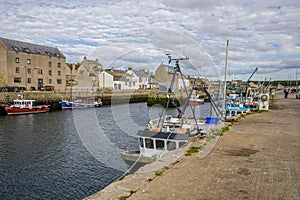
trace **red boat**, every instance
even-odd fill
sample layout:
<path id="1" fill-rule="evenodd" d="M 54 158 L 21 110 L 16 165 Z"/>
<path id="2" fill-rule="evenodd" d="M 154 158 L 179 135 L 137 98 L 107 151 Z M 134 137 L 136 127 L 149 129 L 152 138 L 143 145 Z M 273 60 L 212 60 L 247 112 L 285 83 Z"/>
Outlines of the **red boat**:
<path id="1" fill-rule="evenodd" d="M 25 114 L 40 113 L 44 113 L 50 111 L 50 106 L 46 105 L 36 106 L 34 106 L 34 101 L 36 100 L 31 100 L 17 99 L 16 101 L 15 99 L 13 105 L 7 106 L 5 108 L 7 115 L 14 115 Z"/>
<path id="2" fill-rule="evenodd" d="M 199 105 L 204 104 L 204 99 L 201 99 L 197 96 L 193 96 L 189 99 L 189 103 L 192 105 Z"/>

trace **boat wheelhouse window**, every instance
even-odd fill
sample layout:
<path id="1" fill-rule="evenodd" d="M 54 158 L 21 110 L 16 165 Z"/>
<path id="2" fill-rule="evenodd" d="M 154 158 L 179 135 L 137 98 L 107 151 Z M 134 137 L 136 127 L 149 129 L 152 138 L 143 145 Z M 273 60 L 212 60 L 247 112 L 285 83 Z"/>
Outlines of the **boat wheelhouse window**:
<path id="1" fill-rule="evenodd" d="M 167 144 L 167 150 L 169 151 L 177 149 L 176 148 L 176 143 L 173 141 L 168 141 Z"/>
<path id="2" fill-rule="evenodd" d="M 154 147 L 154 143 L 152 139 L 145 139 L 145 144 L 146 148 L 148 148 L 153 149 Z"/>
<path id="3" fill-rule="evenodd" d="M 158 150 L 163 150 L 165 145 L 165 144 L 163 140 L 155 140 L 156 148 Z"/>
<path id="4" fill-rule="evenodd" d="M 179 148 L 183 146 L 183 145 L 187 143 L 185 142 L 179 142 Z"/>
<path id="5" fill-rule="evenodd" d="M 144 145 L 143 138 L 140 138 L 140 147 L 144 147 Z"/>

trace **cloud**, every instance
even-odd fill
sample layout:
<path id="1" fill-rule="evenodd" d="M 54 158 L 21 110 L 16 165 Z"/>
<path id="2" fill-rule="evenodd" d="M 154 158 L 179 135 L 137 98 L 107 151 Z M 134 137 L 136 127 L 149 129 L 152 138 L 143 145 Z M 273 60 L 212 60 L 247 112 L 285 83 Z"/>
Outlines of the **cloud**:
<path id="1" fill-rule="evenodd" d="M 80 62 L 85 55 L 99 58 L 104 66 L 108 66 L 117 59 L 122 60 L 122 64 L 142 65 L 143 61 L 147 65 L 164 62 L 163 56 L 168 50 L 177 56 L 190 56 L 189 64 L 197 68 L 201 74 L 205 74 L 210 77 L 222 75 L 225 64 L 226 39 L 230 39 L 229 54 L 229 62 L 240 75 L 244 73 L 243 68 L 239 70 L 238 66 L 250 66 L 254 63 L 259 63 L 263 66 L 271 66 L 284 70 L 296 65 L 296 60 L 300 57 L 298 20 L 300 11 L 299 1 L 293 0 L 286 2 L 278 0 L 264 2 L 256 0 L 252 2 L 231 0 L 220 1 L 189 0 L 191 1 L 178 0 L 172 1 L 168 0 L 154 1 L 147 0 L 140 2 L 128 0 L 98 1 L 89 0 L 85 1 L 76 0 L 71 2 L 55 0 L 51 1 L 17 0 L 17 1 L 0 1 L 0 36 L 3 37 L 58 47 L 66 56 L 68 62 Z M 293 63 L 283 64 L 289 59 Z M 272 76 L 272 70 L 268 70 L 268 75 Z M 278 65 L 268 65 L 274 62 Z M 131 54 L 127 52 L 137 52 Z"/>

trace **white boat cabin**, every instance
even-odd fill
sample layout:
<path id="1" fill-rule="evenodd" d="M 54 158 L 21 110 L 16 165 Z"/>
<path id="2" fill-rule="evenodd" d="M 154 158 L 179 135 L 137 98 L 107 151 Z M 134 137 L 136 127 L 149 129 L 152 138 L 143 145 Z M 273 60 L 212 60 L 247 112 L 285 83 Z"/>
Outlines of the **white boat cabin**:
<path id="1" fill-rule="evenodd" d="M 156 132 L 148 130 L 141 130 L 136 134 L 139 136 L 140 140 L 140 152 L 143 156 L 150 157 L 160 157 L 165 153 L 169 151 L 175 150 L 181 147 L 188 142 L 189 135 L 188 134 L 165 132 Z"/>
<path id="2" fill-rule="evenodd" d="M 30 110 L 33 106 L 33 102 L 36 100 L 26 100 L 20 99 L 22 100 L 17 99 L 17 100 L 12 101 L 14 102 L 12 106 L 11 107 L 26 108 L 30 108 Z"/>

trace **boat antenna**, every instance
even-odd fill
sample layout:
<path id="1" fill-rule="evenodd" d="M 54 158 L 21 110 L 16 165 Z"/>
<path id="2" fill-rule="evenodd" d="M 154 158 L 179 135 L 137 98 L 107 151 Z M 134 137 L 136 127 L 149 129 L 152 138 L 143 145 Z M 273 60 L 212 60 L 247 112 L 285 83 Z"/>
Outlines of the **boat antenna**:
<path id="1" fill-rule="evenodd" d="M 229 40 L 227 40 L 226 51 L 226 59 L 225 68 L 224 83 L 223 99 L 223 108 L 225 111 L 226 97 L 226 90 L 227 84 L 226 86 L 227 82 L 226 84 L 227 80 L 226 81 L 227 77 L 228 63 L 228 52 L 229 44 Z"/>

